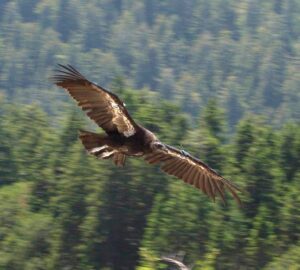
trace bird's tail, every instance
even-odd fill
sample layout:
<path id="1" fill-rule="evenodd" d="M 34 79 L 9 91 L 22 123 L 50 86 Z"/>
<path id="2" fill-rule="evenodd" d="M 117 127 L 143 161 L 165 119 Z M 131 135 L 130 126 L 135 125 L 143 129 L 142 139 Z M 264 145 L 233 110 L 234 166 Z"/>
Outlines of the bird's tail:
<path id="1" fill-rule="evenodd" d="M 109 146 L 109 137 L 105 134 L 99 134 L 87 131 L 81 130 L 80 129 L 80 133 L 79 137 L 81 141 L 88 153 L 93 155 L 100 159 L 107 159 L 112 158 L 116 166 L 124 166 L 125 162 L 125 155 L 117 150 Z"/>

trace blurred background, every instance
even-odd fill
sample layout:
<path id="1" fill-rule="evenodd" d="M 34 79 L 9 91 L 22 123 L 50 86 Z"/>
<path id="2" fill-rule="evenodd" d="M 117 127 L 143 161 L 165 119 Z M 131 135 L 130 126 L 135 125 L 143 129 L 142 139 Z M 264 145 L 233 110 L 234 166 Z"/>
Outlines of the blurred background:
<path id="1" fill-rule="evenodd" d="M 300 74 L 300 0 L 172 0 L 89 0 L 0 0 L 0 269 L 20 270 L 71 269 L 131 270 L 172 269 L 158 261 L 159 257 L 180 255 L 180 259 L 194 269 L 300 269 Z M 110 89 L 122 98 L 135 119 L 157 134 L 163 142 L 182 148 L 206 162 L 246 191 L 241 197 L 245 206 L 240 209 L 229 195 L 225 206 L 218 200 L 215 204 L 197 190 L 172 177 L 162 174 L 158 167 L 146 165 L 143 160 L 130 159 L 124 168 L 115 168 L 110 161 L 99 161 L 87 155 L 77 138 L 79 128 L 100 131 L 75 105 L 65 92 L 51 84 L 48 79 L 57 63 L 73 65 L 90 79 Z"/>

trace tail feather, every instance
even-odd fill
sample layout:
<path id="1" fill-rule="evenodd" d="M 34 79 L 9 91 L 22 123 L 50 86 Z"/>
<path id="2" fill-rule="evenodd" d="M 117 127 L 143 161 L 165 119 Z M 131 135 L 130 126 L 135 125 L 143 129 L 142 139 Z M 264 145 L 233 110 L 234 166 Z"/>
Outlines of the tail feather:
<path id="1" fill-rule="evenodd" d="M 82 143 L 88 152 L 88 153 L 93 155 L 100 159 L 107 159 L 112 158 L 116 166 L 124 166 L 126 156 L 122 153 L 119 152 L 108 145 L 107 146 L 108 140 L 109 140 L 107 135 L 105 134 L 99 134 L 87 131 L 81 130 L 80 129 L 80 133 L 79 137 Z"/>
<path id="2" fill-rule="evenodd" d="M 98 134 L 91 132 L 80 130 L 80 134 L 79 137 L 82 143 L 85 147 L 88 152 L 95 153 L 97 152 L 97 148 L 99 150 L 105 149 L 103 148 L 107 147 L 107 135 L 103 134 Z"/>

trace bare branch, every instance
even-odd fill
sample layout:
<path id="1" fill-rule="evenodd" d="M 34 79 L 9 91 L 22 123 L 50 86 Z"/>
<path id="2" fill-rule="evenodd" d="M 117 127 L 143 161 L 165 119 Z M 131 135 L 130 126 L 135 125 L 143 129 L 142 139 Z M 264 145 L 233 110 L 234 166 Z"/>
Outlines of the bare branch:
<path id="1" fill-rule="evenodd" d="M 175 259 L 167 257 L 162 257 L 161 260 L 162 261 L 174 264 L 175 265 L 181 270 L 191 270 L 181 262 Z"/>

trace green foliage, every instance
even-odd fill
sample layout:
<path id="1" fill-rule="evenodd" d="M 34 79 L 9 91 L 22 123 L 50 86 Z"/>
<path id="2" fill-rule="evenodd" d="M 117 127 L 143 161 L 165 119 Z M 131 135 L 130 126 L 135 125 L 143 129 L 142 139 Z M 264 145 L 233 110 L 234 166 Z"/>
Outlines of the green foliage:
<path id="1" fill-rule="evenodd" d="M 51 240 L 51 234 L 54 223 L 49 213 L 34 213 L 30 212 L 30 208 L 28 203 L 30 195 L 30 186 L 26 183 L 17 183 L 7 187 L 3 187 L 0 191 L 1 209 L 0 253 L 0 269 L 48 269 L 46 265 L 48 264 L 48 256 L 50 252 Z"/>
<path id="2" fill-rule="evenodd" d="M 136 5 L 129 1 L 115 0 L 88 1 L 70 0 L 65 1 L 33 0 L 25 2 L 19 1 L 2 1 L 0 8 L 0 47 L 1 71 L 0 91 L 13 101 L 20 100 L 28 102 L 34 98 L 42 102 L 44 108 L 54 114 L 58 107 L 48 105 L 49 100 L 57 100 L 61 96 L 46 82 L 50 71 L 57 62 L 71 63 L 90 76 L 91 80 L 99 80 L 104 87 L 109 84 L 115 76 L 122 76 L 130 86 L 139 89 L 145 87 L 160 92 L 161 96 L 171 99 L 179 103 L 180 107 L 193 116 L 197 116 L 200 108 L 204 106 L 209 98 L 221 98 L 219 106 L 229 113 L 231 129 L 244 114 L 260 112 L 268 115 L 268 119 L 277 124 L 282 124 L 288 119 L 298 119 L 299 97 L 299 76 L 295 76 L 297 72 L 299 51 L 299 37 L 300 5 L 297 0 L 278 1 L 273 5 L 263 1 L 214 0 L 209 2 L 195 0 L 170 2 L 153 0 L 141 1 Z"/>
<path id="3" fill-rule="evenodd" d="M 132 1 L 29 0 L 0 1 L 0 265 L 0 269 L 88 269 L 169 269 L 158 259 L 162 256 L 180 254 L 187 265 L 193 265 L 195 269 L 299 269 L 300 213 L 300 127 L 300 85 L 299 68 L 300 4 L 298 0 L 277 1 L 197 0 L 160 1 L 156 0 Z M 65 93 L 49 83 L 48 78 L 56 63 L 72 63 L 92 80 L 111 89 L 122 98 L 134 119 L 157 134 L 163 142 L 185 149 L 200 158 L 226 177 L 241 186 L 244 191 L 241 195 L 244 206 L 240 209 L 229 195 L 226 205 L 209 201 L 203 194 L 182 182 L 160 172 L 157 166 L 149 166 L 142 160 L 127 158 L 125 168 L 117 168 L 109 161 L 100 161 L 88 156 L 78 140 L 78 129 L 96 129 L 71 102 Z"/>
<path id="4" fill-rule="evenodd" d="M 229 142 L 223 132 L 224 119 L 214 103 L 209 104 L 199 122 L 201 126 L 190 129 L 185 116 L 180 116 L 178 107 L 166 101 L 161 101 L 164 106 L 158 106 L 158 94 L 145 91 L 135 92 L 116 82 L 114 88 L 124 96 L 130 111 L 135 119 L 157 133 L 166 143 L 186 146 L 193 154 L 202 156 L 205 161 L 243 187 L 248 192 L 241 195 L 245 206 L 239 209 L 232 199 L 228 197 L 228 204 L 223 206 L 219 200 L 214 204 L 196 190 L 179 181 L 159 172 L 156 166 L 151 167 L 141 160 L 128 159 L 125 169 L 117 169 L 108 161 L 99 161 L 86 155 L 77 139 L 78 129 L 88 125 L 82 121 L 82 113 L 70 110 L 56 126 L 49 125 L 48 116 L 36 105 L 14 108 L 4 101 L 2 107 L 1 136 L 5 152 L 1 157 L 1 179 L 0 198 L 2 202 L 0 242 L 0 268 L 19 269 L 21 264 L 24 269 L 61 269 L 65 268 L 80 269 L 123 269 L 123 267 L 143 269 L 164 269 L 164 264 L 158 261 L 162 255 L 184 253 L 184 262 L 206 269 L 226 269 L 245 265 L 249 267 L 263 267 L 277 262 L 274 258 L 283 251 L 298 245 L 299 239 L 299 176 L 298 155 L 299 127 L 295 124 L 278 131 L 267 125 L 262 126 L 263 119 L 249 116 L 238 124 L 237 132 Z"/>
<path id="5" fill-rule="evenodd" d="M 299 256 L 300 246 L 299 245 L 295 246 L 291 246 L 288 251 L 276 258 L 263 269 L 268 270 L 274 269 L 277 270 L 285 268 L 288 269 L 295 270 L 299 268 L 300 260 L 299 261 Z"/>

